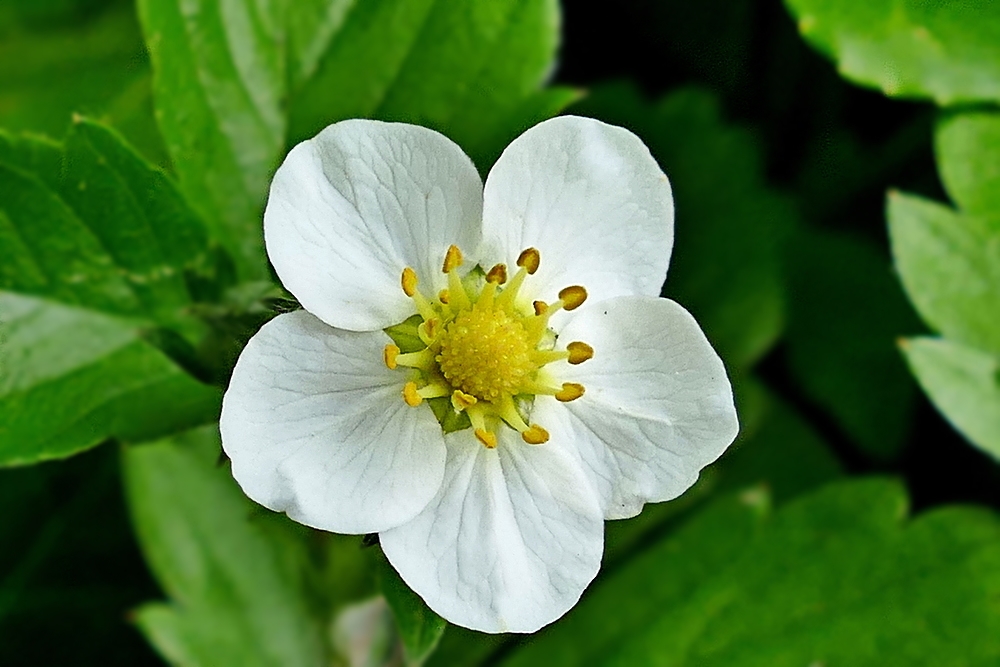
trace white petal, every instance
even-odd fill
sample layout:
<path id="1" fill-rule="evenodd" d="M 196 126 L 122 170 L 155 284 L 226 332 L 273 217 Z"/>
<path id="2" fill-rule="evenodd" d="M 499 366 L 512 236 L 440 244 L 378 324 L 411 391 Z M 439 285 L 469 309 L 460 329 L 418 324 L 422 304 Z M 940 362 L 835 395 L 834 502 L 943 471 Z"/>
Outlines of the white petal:
<path id="1" fill-rule="evenodd" d="M 603 520 L 595 493 L 579 469 L 575 456 L 559 446 L 527 446 L 512 429 L 502 428 L 498 449 L 486 450 L 467 430 L 449 434 L 447 472 L 439 494 L 415 520 L 379 535 L 383 551 L 405 581 L 434 611 L 453 623 L 484 632 L 533 632 L 570 610 L 599 569 L 603 546 Z"/>
<path id="2" fill-rule="evenodd" d="M 562 364 L 552 372 L 560 381 L 581 383 L 587 392 L 579 399 L 562 405 L 550 397 L 537 397 L 531 419 L 549 430 L 553 442 L 575 446 L 592 481 L 601 494 L 607 519 L 625 518 L 639 514 L 644 503 L 668 500 L 678 496 L 695 483 L 702 468 L 718 458 L 738 433 L 738 422 L 726 369 L 692 316 L 674 301 L 648 297 L 619 297 L 582 310 L 560 332 L 557 348 L 579 339 L 594 347 L 594 358 L 576 366 Z"/>
<path id="3" fill-rule="evenodd" d="M 306 309 L 330 325 L 353 330 L 377 330 L 396 324 L 416 312 L 400 286 L 401 271 L 407 266 L 414 268 L 429 295 L 445 284 L 440 265 L 451 243 L 470 253 L 479 244 L 482 206 L 482 182 L 473 164 L 460 148 L 441 134 L 419 126 L 364 120 L 349 120 L 330 125 L 316 136 L 295 146 L 275 174 L 263 220 L 268 255 L 284 286 L 295 295 Z"/>
<path id="4" fill-rule="evenodd" d="M 370 533 L 398 525 L 417 515 L 437 492 L 444 474 L 445 446 L 441 430 L 429 407 L 409 408 L 400 397 L 405 375 L 384 367 L 381 350 L 389 340 L 382 332 L 355 333 L 331 328 L 303 310 L 281 315 L 264 326 L 250 341 L 239 358 L 224 399 L 220 425 L 224 449 L 232 461 L 233 474 L 249 498 L 309 526 L 342 533 Z"/>
<path id="5" fill-rule="evenodd" d="M 530 282 L 534 298 L 552 301 L 559 290 L 569 285 L 583 285 L 595 301 L 621 295 L 658 295 L 665 278 L 673 239 L 673 201 L 669 182 L 642 141 L 628 130 L 587 118 L 565 116 L 550 119 L 525 132 L 507 147 L 488 176 L 484 194 L 483 249 L 481 254 L 485 262 L 513 261 L 522 249 L 535 246 L 541 253 L 541 266 Z"/>

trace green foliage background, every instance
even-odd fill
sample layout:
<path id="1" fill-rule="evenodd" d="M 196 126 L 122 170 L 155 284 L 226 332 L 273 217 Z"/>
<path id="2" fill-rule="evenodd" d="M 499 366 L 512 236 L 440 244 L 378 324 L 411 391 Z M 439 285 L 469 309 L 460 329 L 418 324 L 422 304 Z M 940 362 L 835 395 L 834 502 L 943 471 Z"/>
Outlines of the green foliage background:
<path id="1" fill-rule="evenodd" d="M 991 1 L 823 0 L 630 0 L 601 7 L 542 0 L 49 0 L 0 6 L 0 507 L 0 665 L 508 665 L 981 665 L 1000 663 L 1000 43 L 1000 6 Z M 608 526 L 603 572 L 568 616 L 531 637 L 485 636 L 445 624 L 410 591 L 369 541 L 311 531 L 254 505 L 241 494 L 221 457 L 215 421 L 230 368 L 249 335 L 288 304 L 262 252 L 261 213 L 271 175 L 289 147 L 337 119 L 367 117 L 426 124 L 458 141 L 485 175 L 503 147 L 528 126 L 562 112 L 596 117 L 639 133 L 672 181 L 677 206 L 676 247 L 664 293 L 691 309 L 722 356 L 734 382 L 742 429 L 738 441 L 684 497 Z"/>

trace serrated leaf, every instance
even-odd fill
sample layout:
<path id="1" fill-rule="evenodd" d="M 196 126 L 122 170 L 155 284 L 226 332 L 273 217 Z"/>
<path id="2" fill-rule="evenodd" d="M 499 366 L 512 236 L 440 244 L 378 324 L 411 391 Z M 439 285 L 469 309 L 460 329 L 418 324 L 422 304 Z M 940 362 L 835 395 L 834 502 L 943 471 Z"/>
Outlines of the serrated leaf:
<path id="1" fill-rule="evenodd" d="M 387 561 L 383 561 L 379 574 L 380 589 L 393 614 L 406 657 L 407 665 L 414 667 L 422 665 L 433 652 L 447 627 L 447 622 L 430 609 L 418 595 L 409 588 Z"/>
<path id="2" fill-rule="evenodd" d="M 893 255 L 906 292 L 922 317 L 931 327 L 957 342 L 1000 354 L 1000 322 L 996 316 L 1000 311 L 1000 218 L 958 213 L 947 207 L 913 195 L 889 193 L 888 216 Z"/>
<path id="3" fill-rule="evenodd" d="M 65 147 L 43 140 L 0 135 L 0 334 L 5 340 L 0 352 L 0 405 L 6 417 L 0 427 L 0 466 L 68 456 L 109 438 L 146 439 L 203 424 L 217 414 L 220 392 L 194 380 L 152 344 L 146 333 L 166 326 L 193 344 L 206 329 L 185 311 L 192 302 L 186 278 L 212 278 L 205 231 L 162 172 L 148 165 L 115 134 L 90 121 L 76 122 Z"/>
<path id="4" fill-rule="evenodd" d="M 938 122 L 935 133 L 935 144 L 938 167 L 943 182 L 949 194 L 958 207 L 968 213 L 1000 217 L 1000 113 L 985 111 L 966 112 L 945 114 Z"/>
<path id="5" fill-rule="evenodd" d="M 928 97 L 943 105 L 1000 99 L 1000 10 L 993 0 L 967 0 L 960 2 L 928 2 L 921 0 L 786 0 L 786 4 L 798 21 L 799 29 L 806 40 L 835 59 L 842 75 L 860 84 L 879 88 L 890 97 Z"/>
<path id="6" fill-rule="evenodd" d="M 712 667 L 800 667 L 804 665 L 901 666 L 990 664 L 1000 658 L 1000 576 L 1000 522 L 993 512 L 969 508 L 941 508 L 906 521 L 906 496 L 899 484 L 877 479 L 836 483 L 783 507 L 764 522 L 753 518 L 767 507 L 756 495 L 721 502 L 593 588 L 575 610 L 501 664 L 508 665 L 658 665 Z"/>
<path id="7" fill-rule="evenodd" d="M 266 518 L 248 501 L 232 478 L 227 466 L 218 464 L 221 449 L 216 426 L 189 432 L 167 440 L 124 448 L 123 461 L 127 499 L 140 545 L 154 574 L 171 599 L 169 603 L 152 603 L 138 609 L 136 617 L 140 629 L 172 665 L 255 666 L 294 667 L 327 665 L 320 622 L 309 613 L 301 572 L 289 567 L 288 551 L 295 548 L 268 527 Z"/>
<path id="8" fill-rule="evenodd" d="M 910 338 L 902 342 L 901 346 L 912 371 L 931 400 L 948 420 L 974 444 L 1000 459 L 1000 359 L 996 356 L 945 339 L 923 338 Z"/>
<path id="9" fill-rule="evenodd" d="M 846 434 L 865 452 L 876 459 L 888 459 L 900 449 L 908 434 L 917 390 L 896 348 L 896 340 L 902 332 L 919 332 L 922 328 L 891 271 L 890 259 L 881 257 L 873 244 L 846 234 L 812 230 L 801 232 L 789 246 L 790 289 L 787 346 L 789 366 L 796 380 L 811 400 L 829 412 Z"/>
<path id="10" fill-rule="evenodd" d="M 728 125 L 722 120 L 718 102 L 711 93 L 695 89 L 683 90 L 654 103 L 647 103 L 628 83 L 596 88 L 574 111 L 627 127 L 638 134 L 647 144 L 671 182 L 676 203 L 675 244 L 664 292 L 691 310 L 728 365 L 745 368 L 758 359 L 777 341 L 784 323 L 784 291 L 780 252 L 785 238 L 798 223 L 791 201 L 768 189 L 763 181 L 760 151 L 751 134 L 741 128 Z"/>

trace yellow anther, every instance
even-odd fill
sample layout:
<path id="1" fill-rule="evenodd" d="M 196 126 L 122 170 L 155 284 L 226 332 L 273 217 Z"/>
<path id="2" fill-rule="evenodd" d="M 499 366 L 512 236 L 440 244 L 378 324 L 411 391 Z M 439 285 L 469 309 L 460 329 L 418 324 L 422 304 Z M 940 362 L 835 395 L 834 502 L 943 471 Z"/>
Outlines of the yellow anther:
<path id="1" fill-rule="evenodd" d="M 417 328 L 418 334 L 423 342 L 428 345 L 436 339 L 441 329 L 441 323 L 439 319 L 435 317 L 432 317 L 421 323 Z"/>
<path id="2" fill-rule="evenodd" d="M 583 385 L 575 383 L 564 383 L 561 390 L 555 393 L 555 398 L 562 402 L 569 402 L 579 398 L 585 393 L 585 389 Z"/>
<path id="3" fill-rule="evenodd" d="M 522 438 L 527 444 L 538 445 L 543 444 L 549 440 L 549 433 L 543 428 L 537 424 L 532 424 L 529 428 L 521 433 Z"/>
<path id="4" fill-rule="evenodd" d="M 486 276 L 486 282 L 501 285 L 507 282 L 507 268 L 505 264 L 499 263 L 490 269 Z"/>
<path id="5" fill-rule="evenodd" d="M 571 311 L 583 304 L 587 297 L 587 293 L 584 287 L 580 286 L 571 286 L 565 288 L 558 293 L 559 298 L 563 303 L 563 308 L 568 311 Z"/>
<path id="6" fill-rule="evenodd" d="M 574 365 L 582 363 L 592 358 L 594 354 L 593 348 L 589 345 L 583 342 L 575 341 L 568 344 L 567 349 L 569 355 L 568 359 L 569 363 Z"/>
<path id="7" fill-rule="evenodd" d="M 474 405 L 478 402 L 476 397 L 456 389 L 452 394 L 451 401 L 453 408 L 458 412 L 465 410 Z"/>
<path id="8" fill-rule="evenodd" d="M 391 370 L 395 370 L 397 367 L 397 359 L 400 353 L 400 348 L 394 344 L 389 343 L 385 347 L 383 353 L 383 359 L 386 366 Z"/>
<path id="9" fill-rule="evenodd" d="M 449 303 L 450 299 L 449 291 L 447 289 L 443 289 L 438 293 L 438 298 L 441 303 L 446 305 Z"/>
<path id="10" fill-rule="evenodd" d="M 534 248 L 528 248 L 521 252 L 516 262 L 517 266 L 524 268 L 528 273 L 532 275 L 538 270 L 540 263 L 540 254 L 538 250 Z"/>
<path id="11" fill-rule="evenodd" d="M 459 266 L 463 263 L 463 257 L 459 248 L 455 245 L 450 245 L 446 253 L 443 264 L 442 271 L 447 274 Z"/>
<path id="12" fill-rule="evenodd" d="M 402 288 L 405 294 L 409 297 L 413 297 L 416 292 L 418 281 L 417 275 L 413 269 L 407 266 L 402 272 L 401 281 Z"/>
<path id="13" fill-rule="evenodd" d="M 543 301 L 537 300 L 532 303 L 535 315 L 542 315 L 548 310 L 549 306 Z"/>
<path id="14" fill-rule="evenodd" d="M 497 436 L 493 433 L 482 428 L 476 428 L 474 431 L 475 436 L 487 449 L 495 449 L 497 446 Z"/>
<path id="15" fill-rule="evenodd" d="M 406 404 L 412 407 L 417 407 L 423 402 L 423 398 L 419 395 L 417 387 L 415 382 L 411 381 L 405 384 L 403 390 L 403 397 Z"/>

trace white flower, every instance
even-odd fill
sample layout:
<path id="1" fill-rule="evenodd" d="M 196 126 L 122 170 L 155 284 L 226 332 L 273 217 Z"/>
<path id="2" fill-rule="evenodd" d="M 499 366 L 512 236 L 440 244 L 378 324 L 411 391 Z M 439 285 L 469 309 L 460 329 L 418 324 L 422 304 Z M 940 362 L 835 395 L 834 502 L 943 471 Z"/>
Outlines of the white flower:
<path id="1" fill-rule="evenodd" d="M 362 120 L 338 122 L 293 149 L 275 175 L 264 220 L 267 250 L 277 274 L 306 310 L 277 316 L 252 338 L 237 363 L 224 402 L 220 432 L 236 478 L 249 497 L 306 525 L 339 533 L 379 533 L 384 553 L 405 581 L 437 612 L 452 623 L 487 632 L 533 632 L 569 611 L 598 571 L 603 551 L 603 520 L 635 516 L 646 502 L 669 500 L 683 493 L 734 439 L 738 426 L 726 370 L 692 317 L 676 303 L 657 297 L 667 269 L 673 234 L 673 205 L 669 183 L 640 139 L 624 129 L 569 115 L 544 122 L 518 137 L 499 158 L 484 187 L 473 164 L 450 139 L 422 127 Z M 384 330 L 409 320 L 411 337 L 423 350 L 400 351 Z M 469 427 L 445 434 L 431 405 L 442 414 L 464 412 Z"/>

